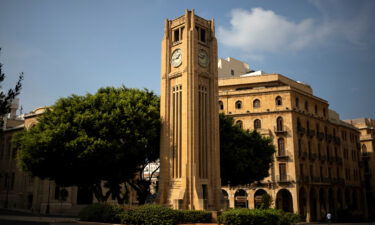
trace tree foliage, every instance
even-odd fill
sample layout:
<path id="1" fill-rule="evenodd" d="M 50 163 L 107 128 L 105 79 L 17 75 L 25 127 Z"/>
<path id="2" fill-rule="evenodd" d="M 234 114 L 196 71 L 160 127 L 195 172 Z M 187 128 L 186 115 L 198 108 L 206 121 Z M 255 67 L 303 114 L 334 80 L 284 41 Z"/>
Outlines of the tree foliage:
<path id="1" fill-rule="evenodd" d="M 2 116 L 10 112 L 10 106 L 15 97 L 20 94 L 21 88 L 22 88 L 22 84 L 21 82 L 23 79 L 23 73 L 20 73 L 18 81 L 13 89 L 9 89 L 7 93 L 4 92 L 2 88 L 1 84 L 4 80 L 6 76 L 3 72 L 2 69 L 3 65 L 4 64 L 0 63 L 0 111 L 0 117 L 1 115 L 0 124 L 0 129 L 2 129 L 3 125 L 3 121 Z M 1 47 L 0 49 L 0 54 L 1 52 Z"/>
<path id="2" fill-rule="evenodd" d="M 110 194 L 114 196 L 121 202 L 125 196 L 121 194 L 121 184 L 135 179 L 136 174 L 150 162 L 157 160 L 159 156 L 159 131 L 160 127 L 159 112 L 159 99 L 154 93 L 147 90 L 130 89 L 125 87 L 119 88 L 100 88 L 97 93 L 93 95 L 89 94 L 82 96 L 73 95 L 69 97 L 60 99 L 41 116 L 35 126 L 16 135 L 15 142 L 18 146 L 18 161 L 21 169 L 28 172 L 32 175 L 45 179 L 53 180 L 60 186 L 82 186 L 91 187 L 98 201 L 106 201 Z M 103 193 L 101 184 L 104 180 L 109 192 Z"/>
<path id="3" fill-rule="evenodd" d="M 231 117 L 220 113 L 220 140 L 221 174 L 222 185 L 242 185 L 249 184 L 255 181 L 259 181 L 268 176 L 270 165 L 273 160 L 273 154 L 275 151 L 271 138 L 262 137 L 257 131 L 246 131 L 234 124 L 234 119 Z"/>

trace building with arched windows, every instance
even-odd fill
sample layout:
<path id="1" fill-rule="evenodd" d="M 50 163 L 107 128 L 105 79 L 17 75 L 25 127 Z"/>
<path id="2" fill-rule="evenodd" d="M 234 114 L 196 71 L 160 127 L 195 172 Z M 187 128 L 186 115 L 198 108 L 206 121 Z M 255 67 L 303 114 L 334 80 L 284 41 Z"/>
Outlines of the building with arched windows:
<path id="1" fill-rule="evenodd" d="M 279 74 L 268 74 L 261 71 L 254 72 L 250 70 L 248 64 L 242 64 L 237 61 L 225 59 L 219 59 L 219 65 L 221 61 L 225 61 L 226 69 L 222 70 L 219 66 L 219 98 L 220 104 L 219 111 L 231 116 L 240 123 L 243 129 L 256 130 L 262 134 L 272 138 L 276 149 L 274 160 L 270 170 L 270 176 L 258 183 L 239 187 L 224 186 L 222 190 L 230 208 L 241 207 L 256 208 L 261 204 L 263 194 L 266 193 L 273 198 L 273 207 L 292 212 L 299 213 L 306 221 L 315 221 L 322 220 L 327 212 L 331 212 L 336 218 L 347 209 L 355 216 L 367 217 L 366 194 L 363 184 L 362 162 L 360 156 L 359 131 L 356 127 L 340 119 L 338 114 L 329 109 L 329 103 L 325 100 L 314 95 L 312 88 L 308 85 Z M 224 74 L 230 71 L 230 61 L 236 62 L 234 66 L 235 71 L 249 71 L 244 74 Z M 245 65 L 243 69 L 238 68 L 239 65 Z M 241 107 L 237 107 L 238 102 L 241 102 Z"/>

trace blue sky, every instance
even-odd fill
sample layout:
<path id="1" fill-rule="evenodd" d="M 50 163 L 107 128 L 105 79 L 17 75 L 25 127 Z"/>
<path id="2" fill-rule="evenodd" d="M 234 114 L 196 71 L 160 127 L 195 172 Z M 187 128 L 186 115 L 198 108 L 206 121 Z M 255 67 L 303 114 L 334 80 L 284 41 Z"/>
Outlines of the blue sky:
<path id="1" fill-rule="evenodd" d="M 3 85 L 5 89 L 14 86 L 19 72 L 26 73 L 20 100 L 25 113 L 37 107 L 53 104 L 58 98 L 76 94 L 94 93 L 99 87 L 125 85 L 129 87 L 148 88 L 159 94 L 160 64 L 160 54 L 164 20 L 167 18 L 172 19 L 184 13 L 185 9 L 194 9 L 198 15 L 208 19 L 215 18 L 220 57 L 232 57 L 248 62 L 253 70 L 263 70 L 270 73 L 279 73 L 311 85 L 315 95 L 329 101 L 330 108 L 340 113 L 342 119 L 362 117 L 375 117 L 375 12 L 375 0 L 239 0 L 235 1 L 203 0 L 176 1 L 162 0 L 149 1 L 143 0 L 134 1 L 118 0 L 68 0 L 60 1 L 38 0 L 0 0 L 0 36 L 1 58 L 7 78 Z"/>

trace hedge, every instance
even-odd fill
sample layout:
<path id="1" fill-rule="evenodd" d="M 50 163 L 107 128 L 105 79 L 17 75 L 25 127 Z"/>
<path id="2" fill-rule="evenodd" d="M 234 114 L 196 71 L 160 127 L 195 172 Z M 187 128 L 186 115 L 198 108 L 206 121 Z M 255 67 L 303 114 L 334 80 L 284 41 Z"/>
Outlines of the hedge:
<path id="1" fill-rule="evenodd" d="M 297 223 L 299 220 L 299 216 L 295 214 L 290 213 L 286 213 L 280 210 L 270 209 L 233 209 L 222 213 L 218 219 L 219 224 L 232 225 L 291 225 Z"/>
<path id="2" fill-rule="evenodd" d="M 78 216 L 80 220 L 98 222 L 105 222 L 116 223 L 120 222 L 120 220 L 119 216 L 123 211 L 123 210 L 120 206 L 108 204 L 106 203 L 96 203 L 86 207 L 81 210 Z"/>

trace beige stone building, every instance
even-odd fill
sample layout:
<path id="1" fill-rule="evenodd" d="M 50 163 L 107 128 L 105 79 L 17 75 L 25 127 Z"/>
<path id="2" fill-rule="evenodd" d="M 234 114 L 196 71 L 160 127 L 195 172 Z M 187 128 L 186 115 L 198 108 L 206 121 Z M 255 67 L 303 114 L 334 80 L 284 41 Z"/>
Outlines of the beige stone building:
<path id="1" fill-rule="evenodd" d="M 304 83 L 295 81 L 279 74 L 268 74 L 261 71 L 252 71 L 248 65 L 232 58 L 226 59 L 219 59 L 219 111 L 233 117 L 238 125 L 244 129 L 255 130 L 266 136 L 272 138 L 277 150 L 270 171 L 270 176 L 259 183 L 249 185 L 242 187 L 233 187 L 229 184 L 223 188 L 223 193 L 228 201 L 229 207 L 243 207 L 254 208 L 261 203 L 263 194 L 267 193 L 273 198 L 275 207 L 287 211 L 298 213 L 309 222 L 321 219 L 330 211 L 336 216 L 342 210 L 348 208 L 354 214 L 360 216 L 366 216 L 365 193 L 362 183 L 364 178 L 361 173 L 359 138 L 360 134 L 357 128 L 350 124 L 340 120 L 339 115 L 329 109 L 329 102 L 314 95 L 311 87 Z"/>
<path id="2" fill-rule="evenodd" d="M 360 118 L 356 119 L 350 120 L 345 121 L 359 128 L 360 133 L 361 155 L 363 167 L 363 171 L 365 179 L 365 184 L 366 194 L 368 206 L 369 216 L 375 219 L 375 120 L 368 118 Z"/>
<path id="3" fill-rule="evenodd" d="M 39 179 L 40 178 L 30 176 L 19 169 L 15 158 L 17 149 L 13 146 L 11 141 L 14 134 L 24 129 L 28 129 L 37 123 L 37 118 L 44 113 L 46 108 L 38 108 L 27 114 L 16 116 L 15 109 L 6 120 L 4 130 L 0 137 L 0 208 L 5 208 L 24 211 L 30 211 L 35 213 L 48 214 L 75 215 L 84 207 L 97 201 L 90 190 L 74 186 L 72 187 L 60 187 L 52 181 Z M 129 204 L 137 204 L 136 194 L 133 190 L 129 196 Z M 151 164 L 148 168 L 147 175 L 155 167 Z M 110 197 L 107 202 L 117 202 Z"/>

